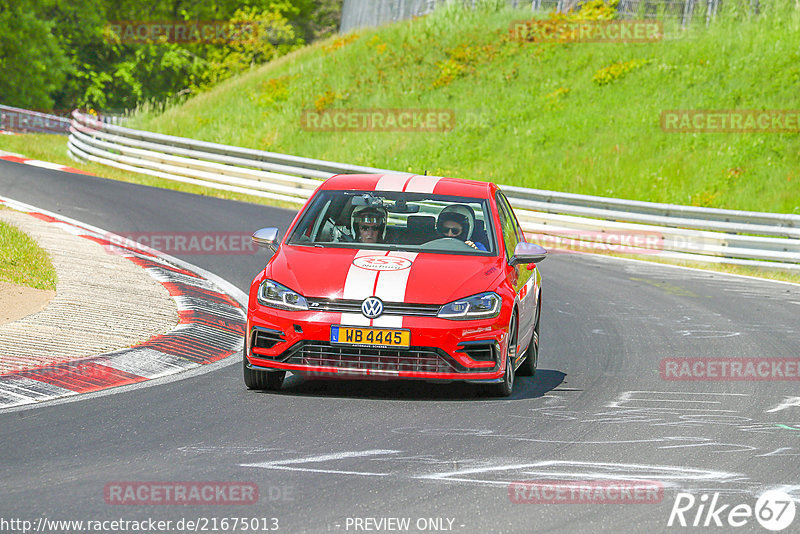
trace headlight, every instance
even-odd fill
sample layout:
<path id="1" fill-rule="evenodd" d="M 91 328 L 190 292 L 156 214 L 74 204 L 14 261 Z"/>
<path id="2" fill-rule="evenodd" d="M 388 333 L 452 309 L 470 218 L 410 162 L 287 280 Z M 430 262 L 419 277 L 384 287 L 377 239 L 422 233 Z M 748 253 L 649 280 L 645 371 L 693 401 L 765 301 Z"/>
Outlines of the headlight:
<path id="1" fill-rule="evenodd" d="M 289 310 L 307 310 L 308 306 L 305 297 L 278 283 L 271 280 L 266 280 L 260 285 L 257 297 L 258 302 L 265 306 Z"/>
<path id="2" fill-rule="evenodd" d="M 495 317 L 499 314 L 502 302 L 500 296 L 493 292 L 486 292 L 452 302 L 442 306 L 437 316 L 441 318 L 461 320 L 491 318 Z"/>

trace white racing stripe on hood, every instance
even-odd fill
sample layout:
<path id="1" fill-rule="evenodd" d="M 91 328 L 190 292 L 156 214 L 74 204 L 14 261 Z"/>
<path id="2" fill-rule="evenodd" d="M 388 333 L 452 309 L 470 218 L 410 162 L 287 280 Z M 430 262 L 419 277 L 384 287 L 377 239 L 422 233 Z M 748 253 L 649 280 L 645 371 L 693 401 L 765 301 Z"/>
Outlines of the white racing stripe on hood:
<path id="1" fill-rule="evenodd" d="M 362 300 L 372 295 L 379 272 L 365 269 L 358 267 L 351 262 L 345 281 L 342 298 L 345 299 Z M 342 324 L 357 326 L 370 326 L 371 320 L 360 313 L 341 313 L 341 320 Z M 384 255 L 386 254 L 379 251 L 369 250 L 360 250 L 354 255 L 353 259 L 365 256 Z"/>
<path id="2" fill-rule="evenodd" d="M 375 191 L 402 191 L 412 174 L 387 174 L 382 176 L 378 180 L 375 187 Z"/>
<path id="3" fill-rule="evenodd" d="M 405 187 L 405 192 L 412 193 L 432 193 L 435 187 L 441 179 L 440 177 L 419 175 L 414 175 Z"/>
<path id="4" fill-rule="evenodd" d="M 351 264 L 346 278 L 342 298 L 344 299 L 361 300 L 371 296 L 376 296 L 385 302 L 405 302 L 405 298 L 408 280 L 417 253 L 407 252 L 395 252 L 383 253 L 379 251 L 365 250 L 360 250 L 355 254 L 353 259 L 368 256 L 384 256 L 405 258 L 413 263 L 409 268 L 392 271 L 375 271 L 361 268 Z M 342 313 L 341 320 L 343 324 L 357 326 L 370 326 L 392 328 L 399 328 L 403 326 L 403 316 L 382 316 L 372 321 L 360 313 Z"/>
<path id="5" fill-rule="evenodd" d="M 406 290 L 409 276 L 417 253 L 405 252 L 390 252 L 388 257 L 401 257 L 410 260 L 412 264 L 409 268 L 393 271 L 382 271 L 378 277 L 375 295 L 385 302 L 405 302 Z M 402 327 L 403 320 L 403 316 L 381 316 L 373 321 L 373 326 L 380 327 L 391 327 L 398 328 Z"/>

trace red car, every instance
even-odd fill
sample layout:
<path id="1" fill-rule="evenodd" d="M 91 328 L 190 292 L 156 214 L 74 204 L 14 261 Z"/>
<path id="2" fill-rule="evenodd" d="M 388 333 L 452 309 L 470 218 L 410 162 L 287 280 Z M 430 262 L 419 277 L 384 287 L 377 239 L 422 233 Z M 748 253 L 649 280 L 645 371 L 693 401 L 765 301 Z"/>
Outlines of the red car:
<path id="1" fill-rule="evenodd" d="M 287 371 L 313 377 L 465 381 L 486 384 L 497 396 L 511 395 L 515 374 L 533 376 L 537 365 L 539 321 L 541 306 L 541 276 L 536 266 L 548 253 L 538 245 L 527 243 L 507 199 L 495 184 L 467 180 L 403 174 L 381 175 L 340 175 L 330 178 L 319 187 L 293 221 L 284 239 L 279 242 L 277 228 L 262 228 L 252 236 L 256 243 L 276 251 L 250 287 L 243 368 L 245 385 L 251 389 L 280 389 Z"/>

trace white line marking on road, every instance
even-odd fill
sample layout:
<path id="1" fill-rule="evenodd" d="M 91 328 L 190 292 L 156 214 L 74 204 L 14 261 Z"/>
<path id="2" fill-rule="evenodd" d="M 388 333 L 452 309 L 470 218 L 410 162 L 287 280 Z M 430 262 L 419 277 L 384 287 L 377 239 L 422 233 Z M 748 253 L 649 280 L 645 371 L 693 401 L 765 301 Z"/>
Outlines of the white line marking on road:
<path id="1" fill-rule="evenodd" d="M 391 473 L 383 473 L 361 472 L 342 470 L 321 469 L 311 468 L 293 467 L 297 464 L 303 464 L 372 456 L 397 454 L 403 451 L 393 450 L 375 449 L 377 450 L 353 451 L 313 456 L 309 457 L 269 462 L 263 462 L 248 464 L 240 464 L 241 467 L 252 467 L 268 469 L 335 474 L 357 475 L 364 476 L 389 476 Z"/>
<path id="2" fill-rule="evenodd" d="M 637 402 L 645 403 L 650 402 L 672 403 L 679 402 L 708 405 L 713 404 L 721 404 L 725 399 L 720 397 L 743 397 L 747 394 L 729 393 L 698 393 L 657 391 L 639 390 L 623 391 L 616 400 L 606 404 L 606 408 L 632 408 L 637 406 L 630 405 Z M 676 410 L 687 411 L 716 412 L 729 412 L 736 413 L 736 410 L 701 408 L 659 408 L 647 406 L 640 406 L 649 410 L 663 410 L 672 411 Z M 722 400 L 707 400 L 712 396 L 716 396 Z M 684 397 L 684 399 L 666 398 L 672 396 Z"/>
<path id="3" fill-rule="evenodd" d="M 698 339 L 706 339 L 727 338 L 741 335 L 742 334 L 739 332 L 719 331 L 703 330 L 681 330 L 677 332 L 685 337 L 689 336 Z"/>
<path id="4" fill-rule="evenodd" d="M 286 460 L 274 462 L 266 462 L 269 464 L 280 464 L 282 465 L 303 463 L 322 462 L 332 460 L 337 460 L 347 458 L 351 458 L 389 454 L 396 454 L 402 452 L 397 450 L 390 450 L 376 449 L 378 450 L 373 450 L 346 452 L 315 456 L 290 460 Z"/>
<path id="5" fill-rule="evenodd" d="M 800 456 L 800 453 L 783 453 L 783 451 L 792 450 L 792 447 L 781 447 L 773 451 L 765 454 L 756 455 L 756 457 L 779 456 Z"/>
<path id="6" fill-rule="evenodd" d="M 705 481 L 728 482 L 740 480 L 743 475 L 728 472 L 658 465 L 626 464 L 571 461 L 544 461 L 528 464 L 516 464 L 459 470 L 443 473 L 418 476 L 414 478 L 452 482 L 464 482 L 481 484 L 506 486 L 521 477 L 516 476 L 509 480 L 489 480 L 463 477 L 469 475 L 515 470 L 523 470 L 524 474 L 555 480 L 572 479 L 578 480 L 597 479 L 610 479 L 676 481 L 676 484 L 668 483 L 664 485 L 678 485 L 686 481 Z"/>
<path id="7" fill-rule="evenodd" d="M 800 407 L 800 397 L 785 397 L 783 401 L 778 405 L 766 411 L 766 413 L 771 413 L 783 410 L 789 407 Z"/>

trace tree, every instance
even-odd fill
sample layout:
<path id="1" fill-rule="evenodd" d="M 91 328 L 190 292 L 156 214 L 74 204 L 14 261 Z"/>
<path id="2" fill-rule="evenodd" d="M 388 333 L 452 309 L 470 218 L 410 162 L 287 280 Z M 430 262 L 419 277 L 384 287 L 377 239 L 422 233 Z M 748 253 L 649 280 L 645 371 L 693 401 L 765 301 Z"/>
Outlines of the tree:
<path id="1" fill-rule="evenodd" d="M 54 103 L 52 95 L 64 81 L 68 67 L 67 59 L 56 38 L 52 32 L 53 24 L 39 18 L 36 13 L 36 7 L 31 0 L 0 0 L 0 26 L 3 30 L 0 35 L 0 103 L 30 109 L 51 110 Z"/>
<path id="2" fill-rule="evenodd" d="M 0 103 L 37 108 L 92 108 L 105 113 L 130 109 L 145 102 L 163 103 L 176 97 L 200 91 L 255 65 L 268 62 L 310 41 L 337 31 L 343 0 L 156 0 L 146 3 L 136 0 L 0 0 L 0 27 L 5 28 L 0 38 Z M 247 42 L 211 44 L 179 43 L 155 43 L 133 44 L 122 42 L 107 31 L 110 21 L 213 21 L 245 21 L 259 26 L 258 38 Z"/>

